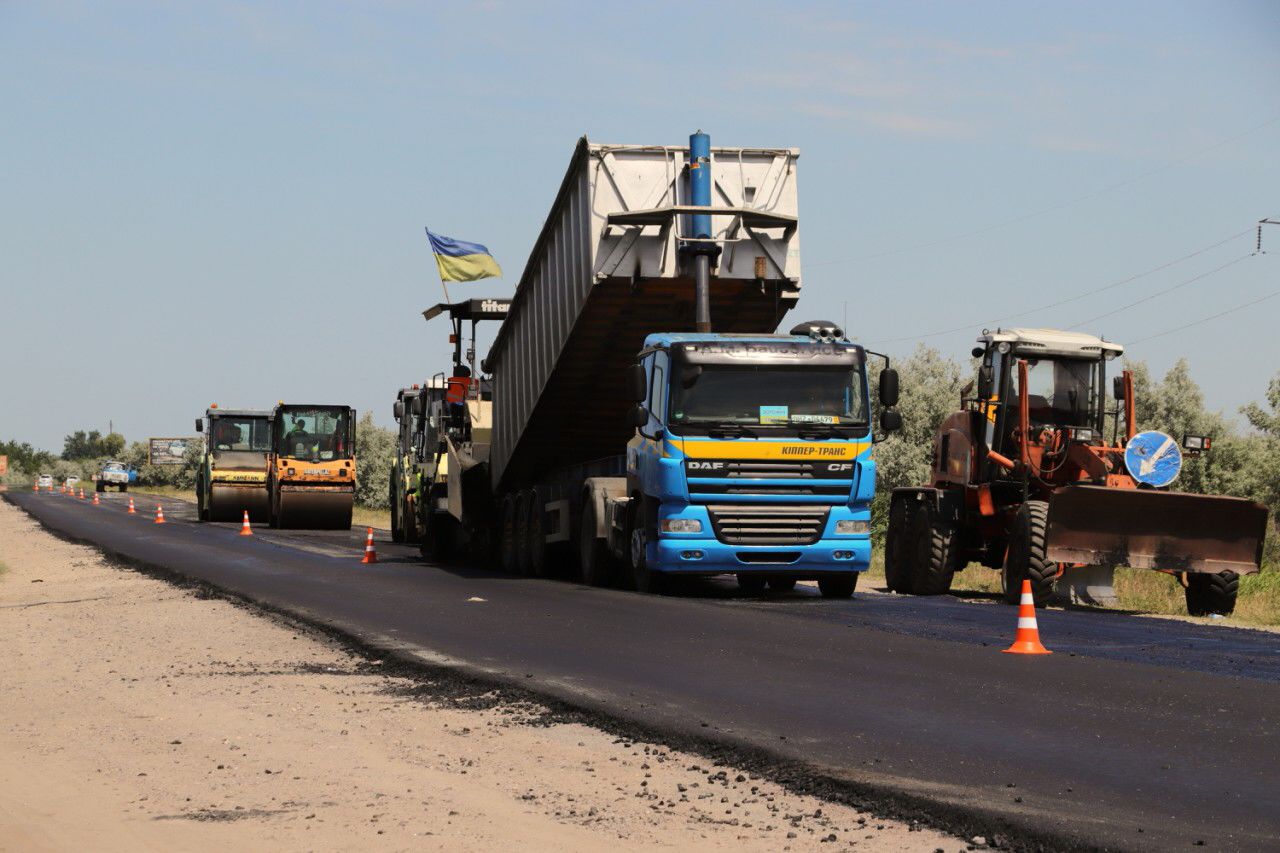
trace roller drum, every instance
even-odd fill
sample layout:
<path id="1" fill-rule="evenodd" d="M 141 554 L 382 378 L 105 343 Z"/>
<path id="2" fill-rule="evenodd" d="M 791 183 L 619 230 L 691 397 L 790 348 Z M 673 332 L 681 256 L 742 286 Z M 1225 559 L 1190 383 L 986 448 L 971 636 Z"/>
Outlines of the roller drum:
<path id="1" fill-rule="evenodd" d="M 209 507 L 209 521 L 242 521 L 244 511 L 248 510 L 251 521 L 265 523 L 269 518 L 269 494 L 265 484 L 253 486 L 218 484 L 211 484 Z"/>
<path id="2" fill-rule="evenodd" d="M 315 529 L 349 529 L 351 525 L 354 494 L 349 491 L 286 490 L 281 492 L 277 509 L 276 525 L 282 528 Z"/>

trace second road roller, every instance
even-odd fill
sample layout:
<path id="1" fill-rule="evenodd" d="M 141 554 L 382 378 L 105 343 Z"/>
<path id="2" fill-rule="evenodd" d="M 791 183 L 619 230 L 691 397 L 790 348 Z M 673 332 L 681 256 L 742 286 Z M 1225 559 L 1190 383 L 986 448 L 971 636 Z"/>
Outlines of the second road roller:
<path id="1" fill-rule="evenodd" d="M 357 467 L 354 459 L 355 409 L 341 405 L 305 405 L 280 403 L 272 410 L 272 437 L 268 471 L 270 498 L 270 521 L 273 528 L 346 529 L 351 525 Z"/>

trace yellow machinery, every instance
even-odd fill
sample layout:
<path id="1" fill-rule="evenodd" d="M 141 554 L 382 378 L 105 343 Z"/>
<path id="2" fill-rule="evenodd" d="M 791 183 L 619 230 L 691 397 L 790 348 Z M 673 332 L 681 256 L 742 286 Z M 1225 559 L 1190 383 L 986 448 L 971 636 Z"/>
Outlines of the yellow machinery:
<path id="1" fill-rule="evenodd" d="M 271 523 L 273 527 L 320 529 L 345 529 L 350 527 L 354 499 L 356 468 L 354 456 L 355 410 L 346 406 L 280 404 L 272 411 L 272 441 L 269 465 L 269 485 L 271 500 Z"/>
<path id="2" fill-rule="evenodd" d="M 271 445 L 270 412 L 255 410 L 237 410 L 221 409 L 213 403 L 202 418 L 196 420 L 196 430 L 206 435 L 204 455 L 196 479 L 198 515 L 201 521 L 240 521 L 247 510 L 252 521 L 268 521 L 269 505 L 267 458 Z"/>

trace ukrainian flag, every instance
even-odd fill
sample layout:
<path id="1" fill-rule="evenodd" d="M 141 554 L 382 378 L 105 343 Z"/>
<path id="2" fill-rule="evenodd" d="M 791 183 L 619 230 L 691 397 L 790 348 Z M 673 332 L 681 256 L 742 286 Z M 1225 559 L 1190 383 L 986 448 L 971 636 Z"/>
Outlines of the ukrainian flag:
<path id="1" fill-rule="evenodd" d="M 437 261 L 441 281 L 453 281 L 462 282 L 502 276 L 501 269 L 487 248 L 481 244 L 468 242 L 434 234 L 427 229 L 427 234 Z"/>

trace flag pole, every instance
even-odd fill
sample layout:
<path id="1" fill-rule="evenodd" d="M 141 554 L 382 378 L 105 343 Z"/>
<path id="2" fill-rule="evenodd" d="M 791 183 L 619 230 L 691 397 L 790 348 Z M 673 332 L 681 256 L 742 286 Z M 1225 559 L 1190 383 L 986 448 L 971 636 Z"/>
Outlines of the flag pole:
<path id="1" fill-rule="evenodd" d="M 444 293 L 446 304 L 452 304 L 450 296 L 448 292 L 447 286 L 438 258 L 435 253 L 434 244 L 432 247 L 433 258 L 437 263 L 437 271 L 440 276 L 442 288 Z M 430 237 L 431 233 L 429 227 L 425 228 L 430 242 Z"/>

